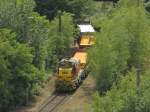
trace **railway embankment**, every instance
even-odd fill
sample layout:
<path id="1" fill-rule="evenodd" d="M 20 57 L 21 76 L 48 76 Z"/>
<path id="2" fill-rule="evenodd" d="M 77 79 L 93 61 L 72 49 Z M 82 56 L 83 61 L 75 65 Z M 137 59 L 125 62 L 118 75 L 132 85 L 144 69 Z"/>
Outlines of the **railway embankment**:
<path id="1" fill-rule="evenodd" d="M 35 102 L 30 105 L 26 107 L 22 107 L 12 112 L 78 112 L 84 112 L 82 111 L 90 112 L 91 111 L 92 97 L 93 92 L 94 94 L 95 88 L 95 83 L 92 77 L 90 76 L 88 76 L 84 81 L 82 84 L 74 93 L 70 94 L 53 94 L 54 90 L 55 90 L 54 83 L 55 77 L 51 78 L 43 90 L 41 95 L 37 97 Z"/>

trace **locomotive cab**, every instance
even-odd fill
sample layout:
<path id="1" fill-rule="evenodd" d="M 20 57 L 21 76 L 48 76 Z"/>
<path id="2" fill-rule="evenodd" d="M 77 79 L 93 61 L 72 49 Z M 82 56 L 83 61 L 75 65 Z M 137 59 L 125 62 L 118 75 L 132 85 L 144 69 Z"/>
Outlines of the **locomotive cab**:
<path id="1" fill-rule="evenodd" d="M 68 81 L 72 80 L 76 77 L 79 67 L 79 60 L 71 58 L 72 59 L 62 59 L 59 65 L 58 74 L 58 78 Z"/>
<path id="2" fill-rule="evenodd" d="M 76 77 L 77 79 L 80 68 L 80 62 L 79 60 L 74 58 L 69 58 L 71 59 L 62 59 L 59 64 L 58 73 L 57 78 L 55 84 L 57 92 L 58 91 L 70 91 L 75 90 L 77 86 L 76 81 Z"/>

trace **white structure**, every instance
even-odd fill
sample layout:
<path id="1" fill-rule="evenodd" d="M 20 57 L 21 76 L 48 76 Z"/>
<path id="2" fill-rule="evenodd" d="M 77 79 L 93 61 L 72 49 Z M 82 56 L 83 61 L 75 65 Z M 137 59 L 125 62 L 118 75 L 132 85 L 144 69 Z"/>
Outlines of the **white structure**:
<path id="1" fill-rule="evenodd" d="M 94 32 L 95 32 L 95 31 L 92 25 L 86 24 L 88 25 L 78 25 L 79 28 L 81 33 Z"/>

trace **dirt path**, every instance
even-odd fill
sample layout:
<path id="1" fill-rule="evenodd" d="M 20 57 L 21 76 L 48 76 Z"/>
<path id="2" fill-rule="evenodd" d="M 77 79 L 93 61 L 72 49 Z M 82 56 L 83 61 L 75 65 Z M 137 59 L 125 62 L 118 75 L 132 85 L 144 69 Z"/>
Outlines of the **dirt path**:
<path id="1" fill-rule="evenodd" d="M 61 104 L 59 108 L 58 107 L 57 112 L 91 112 L 92 95 L 94 93 L 95 89 L 95 85 L 94 81 L 91 76 L 88 76 L 84 81 L 83 83 L 75 93 L 67 100 L 66 101 L 65 103 Z M 33 103 L 31 106 L 25 107 L 20 108 L 12 112 L 37 112 L 37 111 L 42 104 L 49 98 L 47 97 L 50 97 L 52 92 L 54 91 L 54 79 L 56 78 L 52 78 L 48 83 L 42 93 L 43 93 L 42 95 L 37 97 L 36 103 Z"/>

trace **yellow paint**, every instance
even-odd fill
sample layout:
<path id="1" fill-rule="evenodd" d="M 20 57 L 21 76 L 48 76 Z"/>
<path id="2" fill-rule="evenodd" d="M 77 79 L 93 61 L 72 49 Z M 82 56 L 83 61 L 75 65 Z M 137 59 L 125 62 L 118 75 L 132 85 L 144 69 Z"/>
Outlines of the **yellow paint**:
<path id="1" fill-rule="evenodd" d="M 86 64 L 87 62 L 87 53 L 85 52 L 76 52 L 73 57 L 74 58 L 78 59 L 78 61 L 79 59 L 81 64 Z"/>
<path id="2" fill-rule="evenodd" d="M 61 79 L 68 81 L 72 80 L 73 76 L 72 73 L 72 68 L 59 68 L 59 71 L 58 78 Z"/>
<path id="3" fill-rule="evenodd" d="M 94 44 L 95 42 L 95 38 L 93 36 L 87 35 L 83 35 L 81 38 L 80 45 L 83 46 L 89 46 Z"/>

